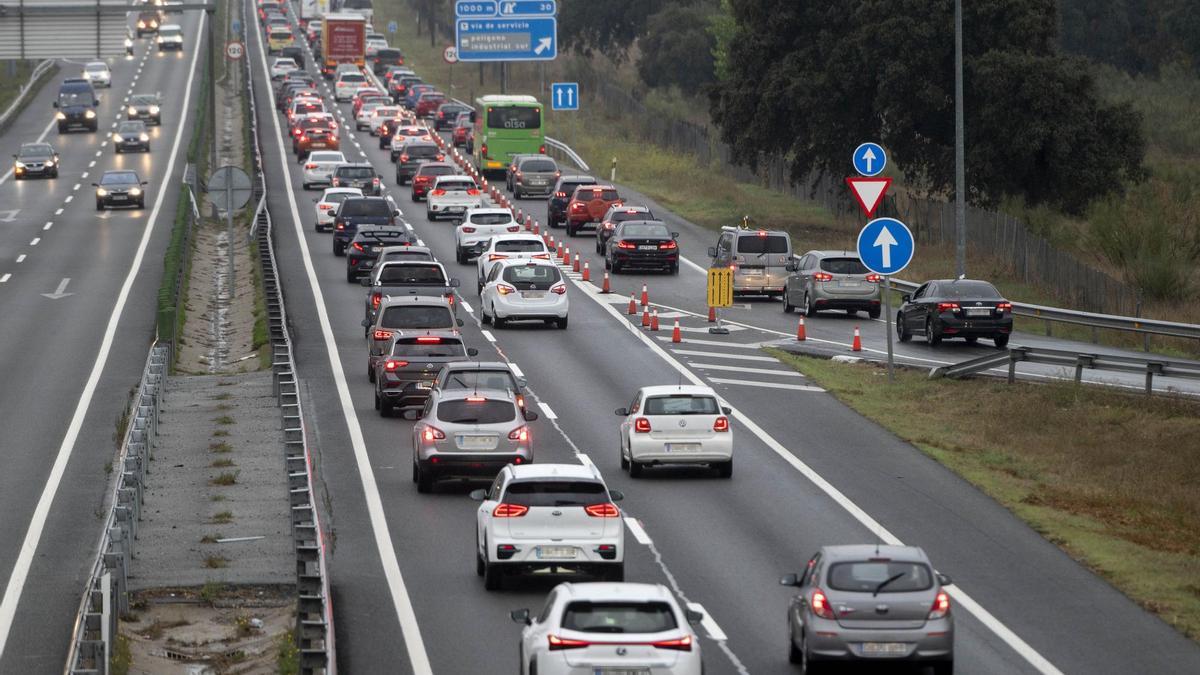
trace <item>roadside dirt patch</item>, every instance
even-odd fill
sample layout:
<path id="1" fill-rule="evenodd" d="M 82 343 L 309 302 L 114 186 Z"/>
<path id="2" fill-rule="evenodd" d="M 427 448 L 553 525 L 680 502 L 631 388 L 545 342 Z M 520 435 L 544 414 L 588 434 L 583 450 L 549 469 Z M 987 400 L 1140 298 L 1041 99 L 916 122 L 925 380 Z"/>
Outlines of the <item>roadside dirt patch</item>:
<path id="1" fill-rule="evenodd" d="M 181 372 L 200 373 L 225 373 L 257 370 L 259 366 L 254 347 L 255 306 L 257 295 L 257 278 L 244 227 L 234 226 L 234 241 L 230 241 L 225 224 L 206 221 L 197 226 L 194 232 L 188 288 L 185 300 L 186 316 L 178 351 L 177 367 Z"/>

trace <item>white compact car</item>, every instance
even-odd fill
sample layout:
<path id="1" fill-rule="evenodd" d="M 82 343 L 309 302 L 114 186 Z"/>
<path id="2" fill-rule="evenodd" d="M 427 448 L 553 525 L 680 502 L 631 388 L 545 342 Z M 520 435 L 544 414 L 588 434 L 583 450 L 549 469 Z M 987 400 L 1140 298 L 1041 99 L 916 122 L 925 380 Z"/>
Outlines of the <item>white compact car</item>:
<path id="1" fill-rule="evenodd" d="M 502 234 L 519 232 L 520 228 L 512 212 L 507 209 L 494 207 L 468 209 L 462 216 L 462 222 L 457 226 L 455 234 L 456 252 L 456 260 L 462 264 L 467 264 L 472 258 L 476 257 L 484 244 L 493 236 Z"/>
<path id="2" fill-rule="evenodd" d="M 375 109 L 383 106 L 384 102 L 367 102 L 360 107 L 355 119 L 355 128 L 359 131 L 370 129 L 371 116 Z"/>
<path id="3" fill-rule="evenodd" d="M 577 573 L 590 573 L 610 581 L 624 581 L 624 526 L 621 510 L 613 503 L 623 498 L 620 492 L 609 491 L 595 466 L 578 464 L 510 464 L 502 469 L 488 490 L 475 490 L 471 497 L 482 502 L 477 511 L 476 567 L 488 590 L 500 590 L 505 576 L 525 572 L 565 569 Z"/>
<path id="4" fill-rule="evenodd" d="M 563 329 L 567 328 L 569 305 L 565 281 L 556 265 L 551 262 L 542 260 L 500 260 L 494 265 L 485 280 L 480 294 L 481 304 L 481 321 L 485 324 L 492 323 L 497 329 L 502 328 L 510 321 L 521 320 L 543 321 Z"/>
<path id="5" fill-rule="evenodd" d="M 401 153 L 399 152 L 404 144 L 412 140 L 426 140 L 433 142 L 432 131 L 421 124 L 415 122 L 399 126 L 394 132 L 389 144 L 391 161 L 394 163 Z"/>
<path id="6" fill-rule="evenodd" d="M 379 37 L 370 37 L 366 40 L 365 47 L 365 56 L 369 58 L 376 56 L 379 50 L 390 48 L 385 38 Z"/>
<path id="7" fill-rule="evenodd" d="M 331 187 L 326 189 L 321 197 L 315 201 L 315 231 L 320 232 L 332 230 L 337 211 L 341 203 L 346 199 L 352 197 L 363 197 L 361 188 Z"/>
<path id="8" fill-rule="evenodd" d="M 435 221 L 445 215 L 459 215 L 481 207 L 483 197 L 474 179 L 468 176 L 460 175 L 447 175 L 436 177 L 433 185 L 426 194 L 426 219 Z"/>
<path id="9" fill-rule="evenodd" d="M 486 244 L 476 260 L 477 266 L 477 292 L 481 294 L 484 282 L 496 262 L 504 260 L 551 260 L 551 255 L 546 244 L 539 236 L 528 233 L 515 233 L 494 236 Z"/>
<path id="10" fill-rule="evenodd" d="M 384 122 L 391 120 L 398 120 L 402 119 L 402 110 L 399 106 L 381 105 L 372 110 L 367 122 L 371 135 L 378 137 L 380 129 Z"/>
<path id="11" fill-rule="evenodd" d="M 334 86 L 334 95 L 335 101 L 342 102 L 349 101 L 358 89 L 369 85 L 366 76 L 359 72 L 343 72 L 338 77 Z"/>
<path id="12" fill-rule="evenodd" d="M 299 69 L 293 59 L 289 58 L 275 58 L 270 67 L 270 76 L 272 80 L 281 80 L 288 74 Z"/>
<path id="13" fill-rule="evenodd" d="M 641 388 L 628 408 L 619 408 L 614 413 L 623 418 L 620 427 L 620 465 L 634 477 L 639 477 L 645 467 L 653 465 L 682 464 L 705 465 L 715 468 L 721 477 L 731 477 L 733 468 L 733 436 L 730 419 L 731 411 L 711 387 L 686 385 L 661 385 Z"/>
<path id="14" fill-rule="evenodd" d="M 521 675 L 588 675 L 610 673 L 624 673 L 646 675 L 699 675 L 704 671 L 699 639 L 692 627 L 704 618 L 698 611 L 683 610 L 665 586 L 655 583 L 561 583 L 551 591 L 542 610 L 536 616 L 528 609 L 513 610 L 510 614 L 513 620 L 524 625 L 519 646 Z"/>
<path id="15" fill-rule="evenodd" d="M 156 39 L 158 51 L 173 50 L 182 50 L 184 46 L 184 40 L 182 27 L 177 24 L 164 24 L 159 27 Z"/>
<path id="16" fill-rule="evenodd" d="M 348 162 L 341 151 L 322 151 L 316 150 L 310 152 L 303 166 L 302 179 L 302 185 L 305 190 L 317 185 L 330 185 L 333 172 L 337 165 Z"/>
<path id="17" fill-rule="evenodd" d="M 82 77 L 89 80 L 93 87 L 103 87 L 107 88 L 111 87 L 112 74 L 107 64 L 102 61 L 95 61 L 85 64 Z"/>

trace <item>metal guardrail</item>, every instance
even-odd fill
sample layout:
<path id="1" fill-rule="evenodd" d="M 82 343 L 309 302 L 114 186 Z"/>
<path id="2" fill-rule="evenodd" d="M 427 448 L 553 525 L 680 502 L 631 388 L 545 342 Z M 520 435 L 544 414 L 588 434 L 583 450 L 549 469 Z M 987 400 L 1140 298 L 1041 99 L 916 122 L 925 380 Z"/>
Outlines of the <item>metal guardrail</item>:
<path id="1" fill-rule="evenodd" d="M 12 117 L 20 107 L 25 97 L 36 88 L 37 84 L 40 79 L 56 62 L 52 59 L 47 59 L 40 62 L 31 73 L 28 81 L 21 88 L 19 92 L 12 102 L 0 117 L 0 129 L 4 129 Z"/>
<path id="2" fill-rule="evenodd" d="M 1080 385 L 1084 370 L 1095 370 L 1144 374 L 1145 378 L 1144 390 L 1148 396 L 1153 393 L 1153 380 L 1155 376 L 1200 380 L 1200 363 L 1154 358 L 1146 358 L 1115 355 L 1082 353 L 1066 350 L 1025 347 L 1015 347 L 1006 351 L 947 366 L 935 368 L 930 371 L 930 379 L 943 377 L 955 379 L 1008 365 L 1007 380 L 1011 385 L 1016 379 L 1016 365 L 1022 362 L 1055 365 L 1074 369 L 1074 382 Z"/>
<path id="3" fill-rule="evenodd" d="M 576 152 L 565 143 L 556 139 L 549 137 L 545 137 L 546 143 L 553 149 L 558 151 L 568 158 L 584 171 L 592 171 L 586 163 Z"/>
<path id="4" fill-rule="evenodd" d="M 334 624 L 327 561 L 327 551 L 313 487 L 312 461 L 307 438 L 284 302 L 272 239 L 272 224 L 266 196 L 257 108 L 254 97 L 251 59 L 244 59 L 247 96 L 249 100 L 254 172 L 252 193 L 258 201 L 252 231 L 259 259 L 264 293 L 272 358 L 271 362 L 273 389 L 279 403 L 284 440 L 291 523 L 296 561 L 298 595 L 295 638 L 299 654 L 300 673 L 307 675 L 337 675 Z M 243 23 L 247 32 L 258 28 L 258 21 L 243 2 Z"/>
<path id="5" fill-rule="evenodd" d="M 118 617 L 128 611 L 127 575 L 141 513 L 147 468 L 157 432 L 164 387 L 172 356 L 172 343 L 157 340 L 151 347 L 136 394 L 127 412 L 127 423 L 116 467 L 117 475 L 111 495 L 111 504 L 106 520 L 97 553 L 74 624 L 70 649 L 64 675 L 107 674 L 117 630 Z"/>

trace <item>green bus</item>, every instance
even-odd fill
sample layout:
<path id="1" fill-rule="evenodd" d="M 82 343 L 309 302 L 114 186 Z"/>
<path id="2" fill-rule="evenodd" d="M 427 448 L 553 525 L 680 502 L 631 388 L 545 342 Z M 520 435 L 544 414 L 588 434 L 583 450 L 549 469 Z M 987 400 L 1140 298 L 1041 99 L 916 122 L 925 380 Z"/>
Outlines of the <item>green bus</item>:
<path id="1" fill-rule="evenodd" d="M 543 106 L 535 97 L 526 95 L 487 95 L 475 99 L 474 161 L 478 170 L 485 175 L 504 171 L 512 156 L 518 154 L 545 154 L 546 150 L 543 123 Z"/>

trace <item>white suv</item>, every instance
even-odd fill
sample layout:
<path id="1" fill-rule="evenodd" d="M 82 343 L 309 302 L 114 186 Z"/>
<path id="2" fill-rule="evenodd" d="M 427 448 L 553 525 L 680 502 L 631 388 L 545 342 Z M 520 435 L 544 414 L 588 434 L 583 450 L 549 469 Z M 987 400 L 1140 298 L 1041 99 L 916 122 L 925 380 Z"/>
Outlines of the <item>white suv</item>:
<path id="1" fill-rule="evenodd" d="M 624 497 L 618 491 L 609 491 L 595 466 L 578 464 L 510 464 L 502 469 L 488 490 L 473 490 L 471 497 L 482 502 L 477 512 L 476 570 L 488 590 L 499 590 L 505 574 L 561 569 L 595 574 L 611 581 L 623 581 L 625 543 L 622 513 L 615 503 Z"/>
<path id="2" fill-rule="evenodd" d="M 507 209 L 496 207 L 483 207 L 466 210 L 462 216 L 462 221 L 455 229 L 456 259 L 460 264 L 468 264 L 470 260 L 476 257 L 481 249 L 491 237 L 502 234 L 519 232 L 520 228 L 513 213 Z"/>
<path id="3" fill-rule="evenodd" d="M 645 466 L 673 464 L 704 464 L 716 469 L 721 477 L 731 477 L 733 468 L 733 435 L 729 416 L 732 412 L 711 387 L 662 385 L 641 388 L 628 408 L 619 408 L 614 412 L 623 419 L 620 426 L 620 466 L 629 471 L 631 477 L 640 477 Z"/>
<path id="4" fill-rule="evenodd" d="M 703 661 L 698 638 L 692 627 L 704 617 L 694 610 L 683 610 L 668 590 L 661 584 L 621 583 L 563 583 L 553 589 L 539 615 L 534 617 L 528 608 L 510 612 L 513 621 L 523 624 L 520 646 L 521 675 L 575 675 L 581 673 L 635 673 L 661 675 L 700 675 L 703 671 Z"/>

